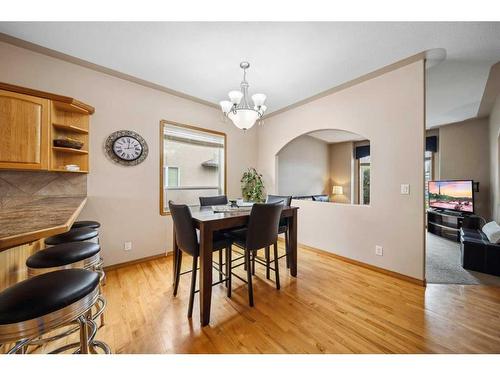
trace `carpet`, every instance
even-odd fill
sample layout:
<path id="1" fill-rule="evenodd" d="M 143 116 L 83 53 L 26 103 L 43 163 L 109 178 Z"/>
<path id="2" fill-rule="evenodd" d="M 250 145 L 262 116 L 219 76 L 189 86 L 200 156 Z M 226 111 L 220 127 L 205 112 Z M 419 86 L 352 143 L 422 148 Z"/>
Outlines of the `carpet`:
<path id="1" fill-rule="evenodd" d="M 500 286 L 500 277 L 463 269 L 460 260 L 460 247 L 458 243 L 432 234 L 427 232 L 426 239 L 426 279 L 427 283 L 445 284 L 484 285 L 496 285 Z"/>

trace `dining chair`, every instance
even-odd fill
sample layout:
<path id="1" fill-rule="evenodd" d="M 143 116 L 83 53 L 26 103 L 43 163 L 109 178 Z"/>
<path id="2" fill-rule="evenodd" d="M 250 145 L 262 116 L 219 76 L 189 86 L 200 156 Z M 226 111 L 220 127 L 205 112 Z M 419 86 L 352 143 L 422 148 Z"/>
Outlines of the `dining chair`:
<path id="1" fill-rule="evenodd" d="M 199 197 L 200 205 L 201 206 L 210 206 L 225 205 L 229 202 L 226 195 L 220 195 L 218 196 Z"/>
<path id="2" fill-rule="evenodd" d="M 276 289 L 280 290 L 277 244 L 279 223 L 283 207 L 282 203 L 278 202 L 276 203 L 255 203 L 252 207 L 247 228 L 231 231 L 231 236 L 234 244 L 244 250 L 247 278 L 246 282 L 248 286 L 249 305 L 254 306 L 252 275 L 254 271 L 251 266 L 251 260 L 259 249 L 270 247 L 272 244 L 274 248 L 274 268 L 270 268 L 275 272 Z M 267 265 L 259 260 L 259 263 Z M 240 264 L 232 268 L 240 266 Z"/>
<path id="3" fill-rule="evenodd" d="M 213 196 L 199 197 L 200 207 L 212 206 L 225 205 L 229 202 L 226 195 L 219 195 L 217 196 Z M 223 266 L 223 255 L 221 250 L 219 253 L 219 269 L 222 270 Z M 224 232 L 214 231 L 214 237 L 220 239 L 225 235 Z M 223 273 L 219 272 L 219 281 L 223 280 L 222 279 L 222 274 Z"/>
<path id="4" fill-rule="evenodd" d="M 286 257 L 286 264 L 287 268 L 290 268 L 289 255 L 289 244 L 290 240 L 289 235 L 289 227 L 287 218 L 280 219 L 280 223 L 279 227 L 278 234 L 284 234 L 285 242 L 285 254 L 280 256 L 279 259 Z M 282 202 L 283 206 L 291 206 L 292 196 L 268 195 L 266 199 L 266 203 L 271 203 Z M 268 252 L 269 254 L 269 248 L 266 248 L 266 258 L 269 259 Z M 266 276 L 269 280 L 269 272 L 270 271 L 266 270 Z"/>
<path id="5" fill-rule="evenodd" d="M 194 295 L 200 290 L 196 290 L 196 278 L 198 267 L 198 258 L 200 254 L 198 234 L 193 223 L 191 212 L 188 206 L 184 204 L 175 204 L 169 200 L 169 209 L 172 217 L 175 230 L 176 242 L 180 250 L 176 257 L 174 285 L 174 296 L 177 296 L 180 276 L 188 273 L 192 273 L 188 311 L 188 317 L 191 318 L 193 309 Z M 221 251 L 226 248 L 226 269 L 224 272 L 217 267 L 213 267 L 226 277 L 211 285 L 214 286 L 223 282 L 227 282 L 227 296 L 231 298 L 231 249 L 232 239 L 225 236 L 222 238 L 214 238 L 212 246 L 213 251 Z M 181 273 L 182 259 L 182 255 L 183 251 L 193 257 L 192 270 Z"/>

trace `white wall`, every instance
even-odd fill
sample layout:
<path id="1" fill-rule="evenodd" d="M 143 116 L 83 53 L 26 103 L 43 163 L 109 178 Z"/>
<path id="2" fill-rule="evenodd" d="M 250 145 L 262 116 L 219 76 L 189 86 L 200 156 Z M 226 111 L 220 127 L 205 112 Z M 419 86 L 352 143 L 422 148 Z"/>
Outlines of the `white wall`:
<path id="1" fill-rule="evenodd" d="M 490 191 L 490 198 L 492 209 L 492 219 L 500 223 L 500 189 L 499 178 L 500 158 L 500 154 L 499 150 L 500 146 L 499 140 L 500 134 L 500 95 L 498 95 L 489 117 L 489 128 L 490 150 L 490 182 L 491 186 Z"/>
<path id="2" fill-rule="evenodd" d="M 278 188 L 277 192 L 281 195 L 313 195 L 322 194 L 327 191 L 329 181 L 329 163 L 328 144 L 325 142 L 307 135 L 304 135 L 293 140 L 282 149 L 277 157 L 278 171 Z"/>
<path id="3" fill-rule="evenodd" d="M 371 204 L 367 206 L 344 204 L 326 204 L 319 202 L 293 201 L 299 208 L 298 242 L 419 279 L 424 279 L 424 180 L 423 176 L 424 142 L 424 61 L 418 61 L 372 79 L 313 101 L 267 119 L 264 127 L 258 131 L 258 143 L 259 147 L 258 164 L 259 170 L 263 173 L 268 191 L 272 193 L 275 189 L 276 164 L 275 159 L 281 148 L 291 140 L 303 134 L 320 129 L 339 129 L 361 134 L 371 141 Z M 400 195 L 400 187 L 402 183 L 410 184 L 411 195 Z M 384 256 L 375 256 L 375 245 L 383 245 Z"/>
<path id="4" fill-rule="evenodd" d="M 98 220 L 102 225 L 101 241 L 106 265 L 124 262 L 161 253 L 171 248 L 171 218 L 159 216 L 159 121 L 163 119 L 190 124 L 227 133 L 228 161 L 228 196 L 241 197 L 240 178 L 245 168 L 256 165 L 256 130 L 244 133 L 229 123 L 222 123 L 219 110 L 70 63 L 0 42 L 0 81 L 74 97 L 95 107 L 97 112 L 91 117 L 90 162 L 90 172 L 88 180 L 88 202 L 80 218 Z M 144 137 L 149 147 L 149 157 L 137 167 L 125 167 L 117 165 L 107 159 L 103 151 L 103 144 L 108 134 L 121 129 L 135 130 Z M 129 252 L 122 251 L 123 241 L 133 241 L 133 250 Z"/>

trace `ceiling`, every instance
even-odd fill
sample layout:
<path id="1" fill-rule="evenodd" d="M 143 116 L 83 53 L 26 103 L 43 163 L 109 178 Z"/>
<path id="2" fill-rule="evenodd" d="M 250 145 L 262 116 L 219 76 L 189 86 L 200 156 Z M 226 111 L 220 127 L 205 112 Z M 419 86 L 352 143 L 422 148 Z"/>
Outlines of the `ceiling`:
<path id="1" fill-rule="evenodd" d="M 366 138 L 358 134 L 346 131 L 340 130 L 321 130 L 317 131 L 311 132 L 306 135 L 319 139 L 328 143 L 335 143 L 351 141 L 358 141 L 365 140 Z"/>
<path id="2" fill-rule="evenodd" d="M 61 23 L 39 22 L 0 22 L 0 32 L 175 90 L 214 103 L 227 98 L 227 92 L 238 87 L 242 77 L 239 63 L 243 60 L 249 61 L 251 66 L 247 76 L 251 93 L 262 92 L 268 95 L 268 114 L 412 55 L 435 48 L 445 48 L 447 59 L 427 71 L 427 127 L 463 120 L 477 115 L 490 67 L 500 60 L 500 23 L 446 22 L 399 22 L 395 23 L 383 22 L 297 22 L 293 23 L 251 22 L 232 23 L 222 22 L 101 22 L 67 22 Z"/>

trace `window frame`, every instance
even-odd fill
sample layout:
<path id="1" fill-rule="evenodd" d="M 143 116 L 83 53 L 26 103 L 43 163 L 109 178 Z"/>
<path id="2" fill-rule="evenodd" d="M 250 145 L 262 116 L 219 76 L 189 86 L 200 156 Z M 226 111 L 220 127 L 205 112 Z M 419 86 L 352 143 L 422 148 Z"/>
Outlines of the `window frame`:
<path id="1" fill-rule="evenodd" d="M 161 216 L 169 216 L 170 212 L 165 209 L 164 194 L 164 181 L 165 177 L 164 174 L 166 165 L 164 165 L 164 130 L 165 126 L 170 125 L 183 128 L 212 134 L 224 137 L 224 174 L 223 179 L 224 193 L 227 194 L 227 137 L 226 133 L 204 128 L 197 126 L 180 123 L 168 120 L 160 120 L 159 133 L 160 155 L 160 160 L 159 167 L 160 165 L 159 202 L 159 212 Z M 180 168 L 178 168 L 179 174 L 180 172 Z M 179 177 L 179 184 L 180 182 L 180 175 Z"/>

